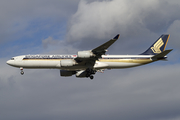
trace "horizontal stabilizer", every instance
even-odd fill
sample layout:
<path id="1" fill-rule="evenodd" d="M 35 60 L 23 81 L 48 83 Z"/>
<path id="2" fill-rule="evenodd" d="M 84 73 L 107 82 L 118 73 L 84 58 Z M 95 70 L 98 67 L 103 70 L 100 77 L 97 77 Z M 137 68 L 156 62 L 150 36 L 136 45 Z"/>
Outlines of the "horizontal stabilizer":
<path id="1" fill-rule="evenodd" d="M 174 49 L 169 49 L 171 50 L 166 50 L 158 54 L 153 56 L 151 59 L 154 60 L 164 59 L 164 58 L 167 54 L 173 50 Z"/>

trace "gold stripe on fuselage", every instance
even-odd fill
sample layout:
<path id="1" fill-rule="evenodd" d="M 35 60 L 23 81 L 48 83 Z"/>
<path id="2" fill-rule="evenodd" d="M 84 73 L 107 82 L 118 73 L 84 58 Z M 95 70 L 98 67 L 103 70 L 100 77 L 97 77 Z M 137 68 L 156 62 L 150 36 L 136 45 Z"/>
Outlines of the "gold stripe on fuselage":
<path id="1" fill-rule="evenodd" d="M 101 59 L 98 61 L 103 62 L 120 62 L 133 63 L 143 63 L 141 64 L 145 63 L 148 63 L 153 61 L 150 59 Z"/>
<path id="2" fill-rule="evenodd" d="M 119 62 L 134 63 L 143 63 L 141 64 L 152 62 L 152 60 L 150 59 L 100 59 L 97 61 L 102 62 Z M 32 60 L 37 61 L 35 60 L 40 61 L 57 61 L 66 60 L 70 60 L 68 59 L 22 59 L 25 60 Z"/>

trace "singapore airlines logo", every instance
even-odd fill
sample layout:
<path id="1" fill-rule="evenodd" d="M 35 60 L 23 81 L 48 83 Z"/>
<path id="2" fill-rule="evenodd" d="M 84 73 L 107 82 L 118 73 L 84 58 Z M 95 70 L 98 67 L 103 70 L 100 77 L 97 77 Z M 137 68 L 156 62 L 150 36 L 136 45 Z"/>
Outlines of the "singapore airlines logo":
<path id="1" fill-rule="evenodd" d="M 160 47 L 161 48 L 162 47 L 164 43 L 161 37 L 154 45 L 155 46 L 151 47 L 151 50 L 155 53 L 161 53 Z"/>

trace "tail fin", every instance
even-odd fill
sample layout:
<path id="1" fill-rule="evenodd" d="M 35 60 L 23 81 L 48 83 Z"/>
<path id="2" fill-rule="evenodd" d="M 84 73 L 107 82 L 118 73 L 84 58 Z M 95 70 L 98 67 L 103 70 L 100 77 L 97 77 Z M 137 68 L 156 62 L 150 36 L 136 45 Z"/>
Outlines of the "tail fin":
<path id="1" fill-rule="evenodd" d="M 168 40 L 170 36 L 169 34 L 164 34 L 160 36 L 154 44 L 143 53 L 140 55 L 156 55 L 164 51 L 166 47 Z"/>

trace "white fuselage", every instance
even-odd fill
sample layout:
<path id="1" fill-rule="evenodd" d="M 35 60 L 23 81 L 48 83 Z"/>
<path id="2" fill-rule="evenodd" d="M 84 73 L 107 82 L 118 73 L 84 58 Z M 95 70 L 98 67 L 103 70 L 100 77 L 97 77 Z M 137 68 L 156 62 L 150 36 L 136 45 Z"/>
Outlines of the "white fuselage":
<path id="1" fill-rule="evenodd" d="M 21 56 L 13 57 L 12 59 L 7 61 L 7 65 L 8 64 L 15 67 L 29 68 L 42 69 L 53 69 L 72 70 L 84 70 L 88 68 L 88 66 L 83 64 L 76 64 L 72 66 L 62 67 L 60 61 L 63 60 L 73 60 L 78 56 L 76 55 L 23 55 Z M 154 55 L 102 55 L 102 58 L 97 59 L 93 67 L 94 70 L 105 69 L 116 69 L 133 67 L 142 65 L 147 64 L 152 62 L 154 61 L 150 58 Z"/>

